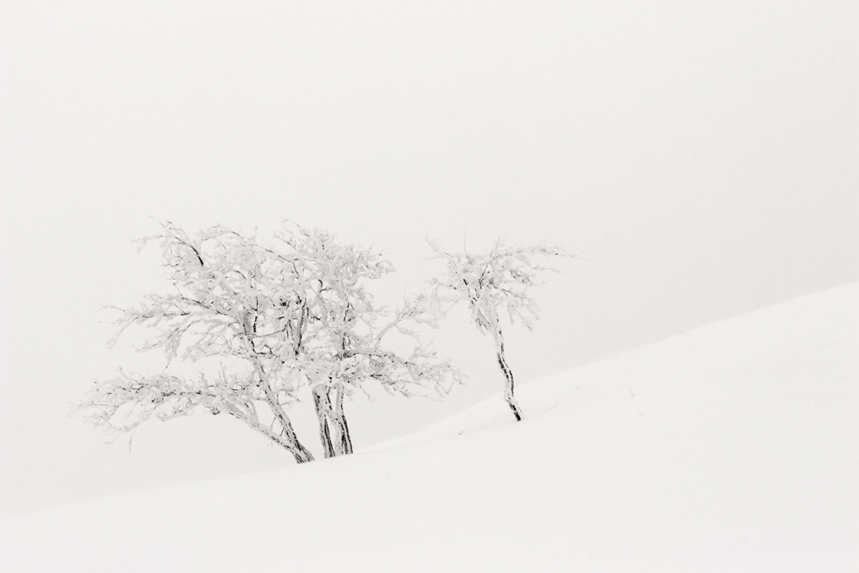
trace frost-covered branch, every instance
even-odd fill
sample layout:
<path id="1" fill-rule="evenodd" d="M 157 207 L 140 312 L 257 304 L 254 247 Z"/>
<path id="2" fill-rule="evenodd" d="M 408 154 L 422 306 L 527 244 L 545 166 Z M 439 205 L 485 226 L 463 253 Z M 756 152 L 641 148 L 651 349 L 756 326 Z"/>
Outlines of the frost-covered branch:
<path id="1" fill-rule="evenodd" d="M 258 398 L 253 384 L 246 380 L 221 378 L 212 380 L 202 375 L 190 378 L 182 378 L 163 373 L 151 376 L 127 373 L 121 370 L 116 377 L 98 383 L 95 387 L 76 408 L 88 421 L 115 434 L 130 431 L 154 416 L 163 421 L 190 414 L 199 406 L 217 415 L 221 410 L 232 410 L 234 414 L 245 416 L 255 416 L 254 411 L 248 404 Z"/>
<path id="2" fill-rule="evenodd" d="M 344 412 L 344 399 L 368 382 L 377 381 L 388 391 L 411 395 L 419 388 L 431 388 L 443 394 L 459 376 L 447 362 L 439 360 L 408 324 L 430 323 L 435 319 L 427 296 L 411 299 L 393 314 L 375 303 L 367 284 L 392 272 L 394 267 L 377 252 L 341 243 L 331 234 L 286 223 L 270 245 L 218 225 L 191 235 L 170 222 L 164 222 L 161 233 L 141 240 L 140 245 L 158 244 L 171 289 L 166 293 L 145 295 L 136 306 L 118 311 L 116 338 L 137 336 L 137 350 L 164 352 L 165 373 L 149 376 L 121 372 L 116 378 L 99 382 L 78 409 L 91 421 L 113 433 L 127 432 L 153 417 L 165 420 L 192 413 L 199 405 L 214 414 L 226 412 L 290 451 L 299 463 L 314 459 L 296 435 L 286 407 L 297 402 L 301 388 L 310 387 L 327 456 L 353 451 Z M 411 340 L 411 352 L 404 354 L 387 346 L 394 332 Z M 190 365 L 200 373 L 189 378 L 172 371 L 187 372 Z"/>

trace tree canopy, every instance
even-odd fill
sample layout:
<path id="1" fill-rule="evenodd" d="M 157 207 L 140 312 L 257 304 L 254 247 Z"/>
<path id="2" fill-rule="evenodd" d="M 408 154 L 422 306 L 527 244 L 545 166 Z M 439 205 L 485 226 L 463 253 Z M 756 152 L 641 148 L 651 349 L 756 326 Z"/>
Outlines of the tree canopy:
<path id="1" fill-rule="evenodd" d="M 219 225 L 192 235 L 166 221 L 160 234 L 142 239 L 141 246 L 158 243 L 172 289 L 168 294 L 148 294 L 137 307 L 119 310 L 117 338 L 131 328 L 142 335 L 141 351 L 163 350 L 166 361 L 164 371 L 149 375 L 120 372 L 114 378 L 98 382 L 78 408 L 90 421 L 115 433 L 127 432 L 153 417 L 165 420 L 189 414 L 200 407 L 214 414 L 227 413 L 289 451 L 299 463 L 313 460 L 312 454 L 298 438 L 287 411 L 305 387 L 311 390 L 325 456 L 351 453 L 352 445 L 344 410 L 344 399 L 371 380 L 388 391 L 408 395 L 429 390 L 445 393 L 460 375 L 447 361 L 440 360 L 413 328 L 414 324 L 434 321 L 427 296 L 415 296 L 391 311 L 375 303 L 367 284 L 392 272 L 394 267 L 378 253 L 338 242 L 333 235 L 287 222 L 267 244 Z M 409 351 L 395 351 L 389 343 L 393 334 L 410 339 Z M 177 372 L 176 362 L 198 366 L 193 374 Z"/>

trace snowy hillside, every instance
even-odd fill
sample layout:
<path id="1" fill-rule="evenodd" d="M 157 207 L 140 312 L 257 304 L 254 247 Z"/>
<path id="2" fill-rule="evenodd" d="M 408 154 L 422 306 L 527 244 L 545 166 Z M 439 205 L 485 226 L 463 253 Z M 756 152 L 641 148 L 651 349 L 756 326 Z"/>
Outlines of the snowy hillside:
<path id="1" fill-rule="evenodd" d="M 3 571 L 365 571 L 370 572 L 529 571 L 859 571 L 859 307 L 859 284 L 851 284 L 708 326 L 620 357 L 520 387 L 518 394 L 526 419 L 516 424 L 499 396 L 428 429 L 347 457 L 274 471 L 107 497 L 21 517 L 2 523 Z"/>

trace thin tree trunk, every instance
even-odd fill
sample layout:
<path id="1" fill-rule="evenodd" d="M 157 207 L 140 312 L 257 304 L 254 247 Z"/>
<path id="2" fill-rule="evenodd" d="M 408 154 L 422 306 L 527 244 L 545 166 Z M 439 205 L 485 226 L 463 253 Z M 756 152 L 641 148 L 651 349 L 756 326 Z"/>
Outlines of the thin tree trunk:
<path id="1" fill-rule="evenodd" d="M 331 418 L 331 406 L 327 388 L 316 387 L 312 391 L 314 400 L 315 408 L 319 424 L 320 434 L 320 438 L 323 446 L 325 458 L 330 458 L 337 455 L 331 435 L 331 430 L 329 422 Z"/>
<path id="2" fill-rule="evenodd" d="M 353 450 L 351 438 L 343 409 L 343 402 L 344 388 L 341 381 L 335 389 L 335 399 L 333 415 L 333 419 L 339 429 L 338 454 L 345 455 L 352 454 Z M 344 332 L 340 338 L 340 357 L 345 356 L 346 352 L 346 336 Z M 353 310 L 351 304 L 347 304 L 344 320 L 350 321 L 350 313 Z"/>
<path id="3" fill-rule="evenodd" d="M 498 362 L 500 367 L 504 374 L 506 379 L 504 396 L 517 421 L 521 421 L 522 417 L 521 411 L 515 398 L 514 393 L 514 380 L 512 372 L 506 362 L 504 355 L 504 345 L 501 331 L 498 329 L 496 336 L 496 349 Z"/>
<path id="4" fill-rule="evenodd" d="M 285 439 L 294 449 L 293 453 L 298 463 L 303 463 L 309 461 L 313 461 L 313 456 L 299 441 L 289 418 L 279 402 L 276 394 L 271 388 L 264 377 L 264 372 L 261 367 L 257 366 L 257 370 L 262 381 L 262 385 L 266 401 L 274 414 L 281 427 Z"/>
<path id="5" fill-rule="evenodd" d="M 311 453 L 299 443 L 292 443 L 287 440 L 281 435 L 274 433 L 271 429 L 260 424 L 255 414 L 250 416 L 232 404 L 228 404 L 224 406 L 228 414 L 235 417 L 287 450 L 293 455 L 297 463 L 306 463 L 314 460 Z"/>
<path id="6" fill-rule="evenodd" d="M 248 425 L 255 430 L 263 434 L 276 443 L 289 451 L 294 457 L 297 463 L 305 463 L 314 461 L 313 455 L 300 443 L 293 443 L 270 431 L 255 421 L 247 418 L 239 417 Z"/>
<path id="7" fill-rule="evenodd" d="M 315 460 L 310 451 L 306 449 L 298 439 L 289 419 L 286 415 L 282 408 L 278 408 L 279 412 L 278 417 L 286 440 L 295 450 L 294 454 L 298 463 L 303 463 Z"/>
<path id="8" fill-rule="evenodd" d="M 342 387 L 337 390 L 335 401 L 335 418 L 340 430 L 340 438 L 341 454 L 353 454 L 353 448 L 350 433 L 343 409 L 343 398 L 344 392 Z"/>
<path id="9" fill-rule="evenodd" d="M 303 463 L 315 460 L 310 451 L 305 448 L 298 439 L 290 420 L 280 403 L 277 395 L 268 382 L 268 378 L 255 350 L 253 342 L 245 324 L 244 340 L 250 355 L 250 360 L 258 376 L 265 395 L 265 399 L 281 426 L 285 442 L 289 444 L 287 448 L 296 458 L 297 463 Z"/>

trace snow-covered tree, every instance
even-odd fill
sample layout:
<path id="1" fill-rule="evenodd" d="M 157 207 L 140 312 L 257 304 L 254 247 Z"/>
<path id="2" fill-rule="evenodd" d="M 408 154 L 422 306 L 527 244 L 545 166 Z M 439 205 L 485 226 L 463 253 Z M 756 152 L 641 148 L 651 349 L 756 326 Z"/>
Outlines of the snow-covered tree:
<path id="1" fill-rule="evenodd" d="M 504 335 L 500 319 L 500 310 L 505 310 L 511 323 L 520 320 L 530 331 L 539 315 L 539 309 L 529 292 L 531 287 L 537 284 L 540 271 L 555 270 L 536 261 L 557 256 L 568 256 L 562 248 L 541 245 L 525 247 L 505 247 L 499 239 L 488 253 L 477 255 L 447 252 L 434 241 L 428 241 L 438 257 L 447 263 L 447 272 L 443 277 L 432 280 L 436 301 L 453 305 L 461 301 L 467 303 L 473 320 L 481 332 L 493 336 L 497 360 L 505 378 L 504 396 L 517 421 L 521 420 L 522 413 L 514 394 L 514 376 L 505 358 Z"/>
<path id="2" fill-rule="evenodd" d="M 444 392 L 459 375 L 447 362 L 438 361 L 429 346 L 421 341 L 413 326 L 419 323 L 432 323 L 428 298 L 421 296 L 407 300 L 393 314 L 376 305 L 366 288 L 365 279 L 378 279 L 392 271 L 392 266 L 377 254 L 348 245 L 338 244 L 330 234 L 291 226 L 277 235 L 282 251 L 301 263 L 296 269 L 296 292 L 301 299 L 302 310 L 308 317 L 301 343 L 293 345 L 294 353 L 284 361 L 293 370 L 300 373 L 311 386 L 322 441 L 326 457 L 352 453 L 351 437 L 343 410 L 344 399 L 367 381 L 378 381 L 386 390 L 406 395 L 428 387 Z M 410 349 L 406 354 L 394 352 L 383 343 L 398 335 L 400 344 L 407 338 Z"/>
<path id="3" fill-rule="evenodd" d="M 408 394 L 430 388 L 443 393 L 458 376 L 448 363 L 439 360 L 408 326 L 409 322 L 428 321 L 430 316 L 424 297 L 405 303 L 398 312 L 388 312 L 374 303 L 365 283 L 391 272 L 393 267 L 377 253 L 338 243 L 332 235 L 286 223 L 269 246 L 219 225 L 192 236 L 170 222 L 162 224 L 162 234 L 141 240 L 159 243 L 173 292 L 149 295 L 136 307 L 120 311 L 118 337 L 132 328 L 140 332 L 145 340 L 140 350 L 163 350 L 167 361 L 163 372 L 152 375 L 120 373 L 113 379 L 100 381 L 77 408 L 92 422 L 115 433 L 127 432 L 153 417 L 165 420 L 190 414 L 200 406 L 214 414 L 226 412 L 289 451 L 299 464 L 314 458 L 297 436 L 287 411 L 306 385 L 311 389 L 326 457 L 352 452 L 352 444 L 343 408 L 344 398 L 370 381 L 377 381 L 388 391 Z M 393 332 L 412 340 L 407 353 L 393 351 L 387 347 Z"/>

